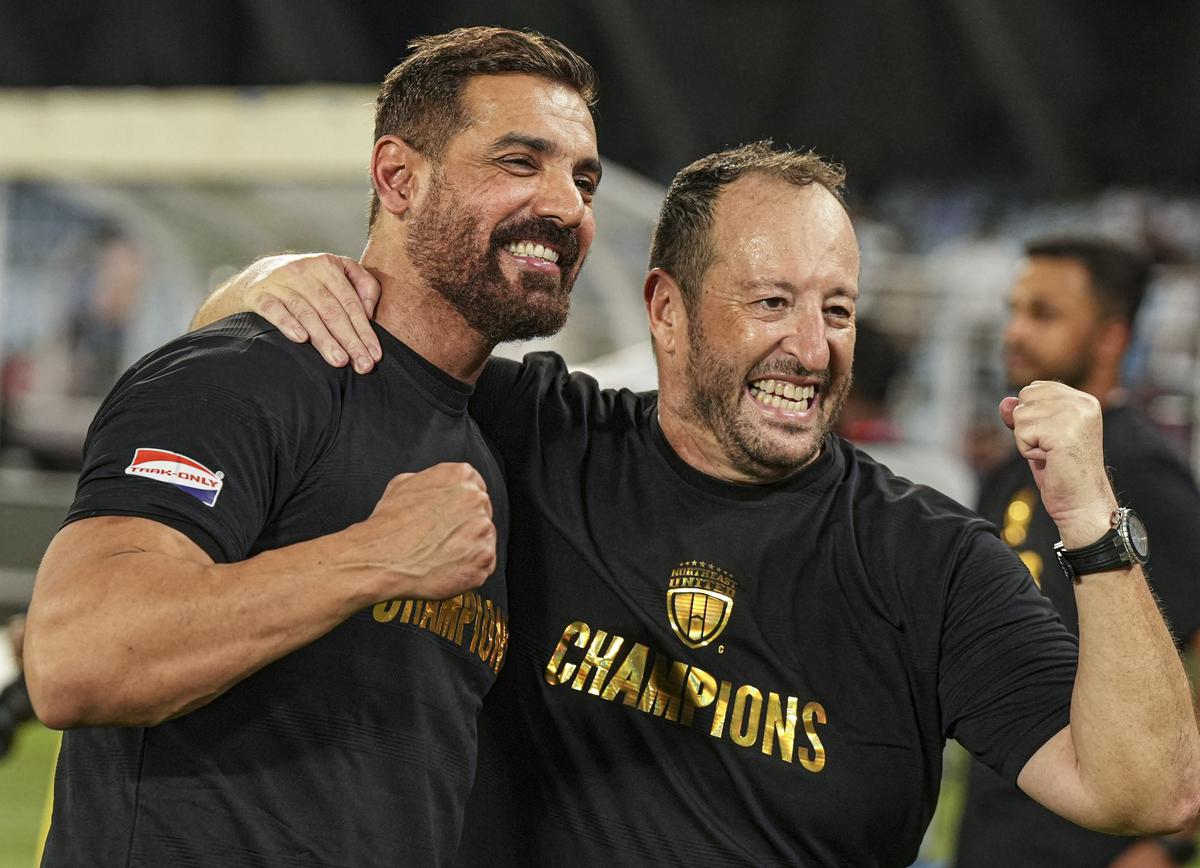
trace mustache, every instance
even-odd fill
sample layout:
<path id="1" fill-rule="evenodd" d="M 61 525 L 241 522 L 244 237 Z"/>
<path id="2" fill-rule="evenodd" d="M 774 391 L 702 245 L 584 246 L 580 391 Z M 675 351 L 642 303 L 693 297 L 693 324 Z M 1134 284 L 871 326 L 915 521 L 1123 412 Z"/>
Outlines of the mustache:
<path id="1" fill-rule="evenodd" d="M 490 245 L 494 252 L 508 244 L 520 241 L 534 241 L 553 248 L 559 252 L 558 265 L 563 272 L 567 272 L 573 267 L 579 256 L 579 241 L 574 231 L 561 226 L 552 220 L 533 218 L 499 226 L 492 233 Z"/>
<path id="2" fill-rule="evenodd" d="M 814 371 L 807 368 L 794 359 L 776 359 L 764 362 L 752 370 L 749 378 L 750 380 L 761 379 L 777 375 L 816 380 L 823 389 L 831 384 L 832 375 L 829 369 Z"/>

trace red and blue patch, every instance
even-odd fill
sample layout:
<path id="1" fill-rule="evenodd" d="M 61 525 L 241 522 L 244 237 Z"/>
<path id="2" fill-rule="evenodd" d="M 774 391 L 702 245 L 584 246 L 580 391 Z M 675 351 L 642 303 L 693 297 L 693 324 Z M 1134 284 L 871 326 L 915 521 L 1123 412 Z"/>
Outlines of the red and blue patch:
<path id="1" fill-rule="evenodd" d="M 223 486 L 224 474 L 219 471 L 215 472 L 192 458 L 166 450 L 151 448 L 137 448 L 130 466 L 125 469 L 125 474 L 167 483 L 189 494 L 208 506 L 213 506 Z"/>

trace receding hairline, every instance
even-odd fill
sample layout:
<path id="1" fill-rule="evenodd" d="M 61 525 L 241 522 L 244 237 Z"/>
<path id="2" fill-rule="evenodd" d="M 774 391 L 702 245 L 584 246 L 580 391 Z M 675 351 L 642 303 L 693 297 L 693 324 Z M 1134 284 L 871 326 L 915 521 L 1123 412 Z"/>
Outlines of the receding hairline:
<path id="1" fill-rule="evenodd" d="M 849 211 L 840 195 L 816 179 L 802 183 L 796 183 L 787 177 L 769 168 L 754 167 L 747 170 L 738 178 L 721 186 L 717 191 L 712 203 L 712 216 L 706 231 L 708 250 L 704 272 L 697 276 L 702 282 L 704 273 L 723 260 L 722 249 L 713 243 L 720 226 L 729 225 L 733 229 L 735 222 L 723 216 L 733 198 L 731 194 L 746 187 L 759 186 L 773 191 L 788 190 L 790 195 L 821 199 L 823 193 L 837 208 L 851 234 L 856 254 L 861 258 L 861 252 L 858 248 L 857 237 Z M 853 293 L 857 296 L 858 287 Z"/>

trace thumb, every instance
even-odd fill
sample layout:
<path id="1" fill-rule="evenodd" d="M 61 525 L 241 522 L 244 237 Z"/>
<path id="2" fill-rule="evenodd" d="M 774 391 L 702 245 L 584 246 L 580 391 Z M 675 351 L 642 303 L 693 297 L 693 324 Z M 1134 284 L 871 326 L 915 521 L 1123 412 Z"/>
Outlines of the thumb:
<path id="1" fill-rule="evenodd" d="M 998 407 L 1001 418 L 1003 422 L 1010 430 L 1014 429 L 1014 425 L 1013 412 L 1020 403 L 1019 398 L 1011 396 L 1002 399 Z"/>

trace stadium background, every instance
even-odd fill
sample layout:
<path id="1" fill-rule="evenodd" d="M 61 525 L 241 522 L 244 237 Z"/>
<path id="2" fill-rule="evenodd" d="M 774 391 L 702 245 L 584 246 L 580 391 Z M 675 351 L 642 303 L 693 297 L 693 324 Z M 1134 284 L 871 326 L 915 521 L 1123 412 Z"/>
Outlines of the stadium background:
<path id="1" fill-rule="evenodd" d="M 83 428 L 111 379 L 141 353 L 181 330 L 206 290 L 260 252 L 317 248 L 355 255 L 362 247 L 373 90 L 412 36 L 479 22 L 535 28 L 561 39 L 594 62 L 603 84 L 597 126 L 607 171 L 597 203 L 600 240 L 577 293 L 572 324 L 550 345 L 616 384 L 652 382 L 639 293 L 648 235 L 664 184 L 684 163 L 720 147 L 761 137 L 816 150 L 848 165 L 850 201 L 864 250 L 862 310 L 909 355 L 892 409 L 907 437 L 981 463 L 995 442 L 994 405 L 1003 389 L 996 340 L 1021 239 L 1052 229 L 1092 230 L 1146 246 L 1159 262 L 1127 371 L 1136 399 L 1200 466 L 1200 4 L 1185 0 L 1110 5 L 1064 0 L 1014 4 L 990 0 L 843 0 L 839 3 L 592 0 L 388 3 L 373 0 L 210 0 L 202 4 L 148 0 L 5 0 L 0 9 L 0 614 L 21 610 L 27 599 L 34 568 L 69 499 Z M 29 865 L 55 740 L 29 725 L 0 765 L 0 867 Z"/>

